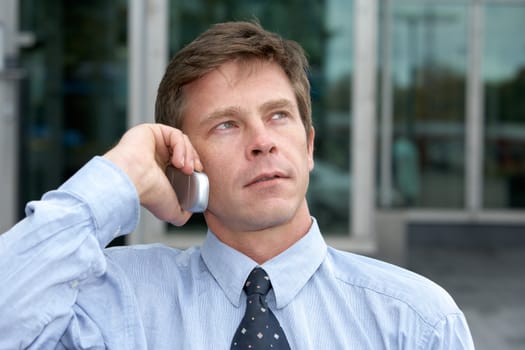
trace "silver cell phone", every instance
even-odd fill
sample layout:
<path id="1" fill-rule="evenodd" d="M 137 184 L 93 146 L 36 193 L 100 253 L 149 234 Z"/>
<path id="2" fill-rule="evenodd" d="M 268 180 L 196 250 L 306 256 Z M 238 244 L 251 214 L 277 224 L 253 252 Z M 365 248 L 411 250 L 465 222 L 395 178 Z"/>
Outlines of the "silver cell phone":
<path id="1" fill-rule="evenodd" d="M 208 177 L 203 173 L 194 171 L 191 175 L 187 175 L 178 169 L 172 166 L 168 166 L 166 174 L 175 191 L 180 204 L 185 210 L 195 213 L 202 212 L 206 210 L 208 204 L 209 186 Z"/>

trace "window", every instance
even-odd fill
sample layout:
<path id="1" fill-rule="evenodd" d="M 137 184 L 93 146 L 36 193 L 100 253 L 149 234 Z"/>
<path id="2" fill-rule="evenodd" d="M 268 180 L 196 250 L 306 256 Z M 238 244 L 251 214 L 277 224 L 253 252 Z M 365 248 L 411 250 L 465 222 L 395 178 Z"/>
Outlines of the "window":
<path id="1" fill-rule="evenodd" d="M 484 145 L 485 149 L 484 176 L 484 206 L 488 208 L 525 208 L 525 39 L 522 34 L 525 21 L 525 2 L 506 4 L 501 2 L 485 5 L 484 21 L 485 31 L 482 62 L 483 71 L 485 126 Z"/>
<path id="2" fill-rule="evenodd" d="M 34 34 L 35 43 L 21 51 L 21 65 L 28 74 L 21 87 L 20 141 L 20 158 L 19 214 L 23 216 L 23 206 L 27 201 L 39 198 L 44 192 L 56 188 L 95 155 L 103 153 L 117 141 L 126 129 L 127 93 L 127 5 L 125 1 L 61 2 L 50 3 L 38 1 L 20 0 L 20 30 Z"/>
<path id="3" fill-rule="evenodd" d="M 390 207 L 446 208 L 460 208 L 464 206 L 465 177 L 464 173 L 465 153 L 464 147 L 465 131 L 465 100 L 468 6 L 416 1 L 394 1 L 390 8 L 383 7 L 383 25 L 391 27 L 383 30 L 383 46 L 391 49 L 384 54 L 383 72 L 387 69 L 391 75 L 383 79 L 383 92 L 388 84 L 390 94 L 385 101 L 392 106 L 382 106 L 383 110 L 388 107 L 391 114 L 384 117 L 392 124 L 390 147 L 382 148 L 382 152 L 389 152 L 390 162 L 383 163 L 380 171 L 389 173 L 388 201 L 382 203 Z"/>

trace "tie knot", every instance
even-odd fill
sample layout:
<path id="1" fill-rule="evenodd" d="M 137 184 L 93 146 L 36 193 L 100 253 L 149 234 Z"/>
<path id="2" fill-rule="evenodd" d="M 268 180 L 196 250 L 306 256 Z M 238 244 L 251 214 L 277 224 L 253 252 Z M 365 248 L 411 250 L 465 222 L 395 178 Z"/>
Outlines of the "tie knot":
<path id="1" fill-rule="evenodd" d="M 247 295 L 251 295 L 256 294 L 266 295 L 271 287 L 271 283 L 269 278 L 266 272 L 262 268 L 258 267 L 253 269 L 247 279 L 245 284 L 244 289 Z"/>

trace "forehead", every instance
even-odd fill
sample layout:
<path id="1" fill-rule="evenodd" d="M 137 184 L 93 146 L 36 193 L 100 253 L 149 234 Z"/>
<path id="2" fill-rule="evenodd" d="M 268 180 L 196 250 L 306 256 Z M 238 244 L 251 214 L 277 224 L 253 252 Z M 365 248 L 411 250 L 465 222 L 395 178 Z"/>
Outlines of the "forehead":
<path id="1" fill-rule="evenodd" d="M 224 87 L 233 89 L 244 83 L 258 80 L 257 84 L 264 84 L 266 80 L 278 81 L 282 84 L 291 86 L 289 79 L 282 68 L 275 62 L 257 59 L 242 60 L 238 59 L 229 61 L 214 69 L 204 75 L 200 78 L 195 80 L 184 87 L 184 91 L 188 93 L 195 93 L 195 90 L 202 91 L 203 89 L 218 88 L 222 91 Z"/>
<path id="2" fill-rule="evenodd" d="M 211 113 L 217 109 L 232 107 L 248 108 L 263 104 L 269 101 L 287 99 L 295 106 L 297 105 L 294 92 L 289 79 L 282 68 L 274 62 L 257 60 L 247 61 L 230 61 L 209 72 L 202 77 L 186 85 L 183 90 L 185 103 L 184 114 L 184 126 L 189 119 L 202 117 Z"/>

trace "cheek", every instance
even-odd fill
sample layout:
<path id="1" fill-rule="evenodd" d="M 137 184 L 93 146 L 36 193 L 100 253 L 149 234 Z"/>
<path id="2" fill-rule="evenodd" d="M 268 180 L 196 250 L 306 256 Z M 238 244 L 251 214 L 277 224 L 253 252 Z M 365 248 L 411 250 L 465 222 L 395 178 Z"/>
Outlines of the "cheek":
<path id="1" fill-rule="evenodd" d="M 223 173 L 234 164 L 238 163 L 241 156 L 240 152 L 242 152 L 243 147 L 238 140 L 229 138 L 224 140 L 216 141 L 218 140 L 203 139 L 194 143 L 194 146 L 204 167 L 204 172 L 216 172 Z"/>
<path id="2" fill-rule="evenodd" d="M 216 168 L 215 162 L 217 161 L 218 156 L 211 147 L 205 145 L 201 143 L 194 143 L 193 145 L 198 155 L 200 160 L 203 165 L 205 173 L 209 173 L 213 172 L 214 168 Z"/>
<path id="3" fill-rule="evenodd" d="M 217 155 L 210 155 L 208 154 L 201 159 L 203 163 L 204 171 L 208 176 L 210 183 L 210 187 L 213 187 L 213 189 L 218 191 L 222 188 L 226 188 L 226 184 L 228 180 L 232 177 L 231 160 L 223 156 Z"/>

